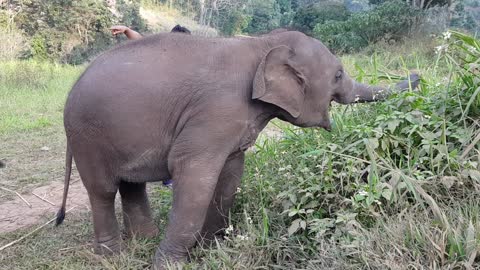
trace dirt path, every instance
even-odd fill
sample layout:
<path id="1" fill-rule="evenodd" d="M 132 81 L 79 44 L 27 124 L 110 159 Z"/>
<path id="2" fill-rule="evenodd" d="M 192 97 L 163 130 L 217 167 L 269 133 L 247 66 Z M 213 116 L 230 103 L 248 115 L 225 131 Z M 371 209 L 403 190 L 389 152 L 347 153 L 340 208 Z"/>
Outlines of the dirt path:
<path id="1" fill-rule="evenodd" d="M 27 205 L 28 204 L 16 195 L 14 199 L 0 203 L 0 234 L 14 231 L 18 229 L 30 226 L 38 223 L 41 218 L 46 217 L 49 219 L 54 217 L 61 204 L 64 186 L 62 182 L 57 181 L 44 186 L 36 188 L 31 192 L 21 195 L 31 206 Z M 67 205 L 67 209 L 76 206 L 76 210 L 84 211 L 89 209 L 89 203 L 87 194 L 79 178 L 77 177 L 72 179 L 68 194 Z M 38 197 L 34 195 L 35 193 Z"/>

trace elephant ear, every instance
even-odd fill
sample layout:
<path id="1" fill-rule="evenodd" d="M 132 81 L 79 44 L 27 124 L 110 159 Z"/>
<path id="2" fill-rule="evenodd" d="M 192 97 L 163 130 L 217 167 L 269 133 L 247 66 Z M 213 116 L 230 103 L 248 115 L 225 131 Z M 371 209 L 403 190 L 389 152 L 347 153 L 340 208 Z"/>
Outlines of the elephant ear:
<path id="1" fill-rule="evenodd" d="M 297 68 L 295 62 L 293 61 L 294 51 L 290 48 L 286 46 L 280 46 L 271 49 L 263 59 L 257 69 L 253 85 L 253 89 L 252 98 L 260 100 L 277 106 L 288 112 L 292 117 L 296 118 L 300 115 L 304 103 L 305 93 L 305 78 Z"/>

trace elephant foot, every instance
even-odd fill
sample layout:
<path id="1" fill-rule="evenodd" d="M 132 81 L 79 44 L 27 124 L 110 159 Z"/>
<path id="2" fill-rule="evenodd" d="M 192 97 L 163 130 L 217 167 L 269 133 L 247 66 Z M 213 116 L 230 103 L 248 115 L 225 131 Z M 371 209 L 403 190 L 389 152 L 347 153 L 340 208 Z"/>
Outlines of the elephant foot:
<path id="1" fill-rule="evenodd" d="M 152 270 L 163 270 L 170 269 L 174 267 L 173 269 L 182 269 L 182 265 L 187 261 L 187 257 L 185 256 L 181 256 L 167 255 L 164 251 L 159 248 L 156 252 L 154 257 L 152 266 Z"/>
<path id="2" fill-rule="evenodd" d="M 122 249 L 122 245 L 121 238 L 118 236 L 105 240 L 104 239 L 96 240 L 94 244 L 94 252 L 95 254 L 108 256 L 120 253 Z"/>
<path id="3" fill-rule="evenodd" d="M 126 237 L 127 238 L 131 238 L 134 236 L 144 238 L 153 238 L 159 235 L 159 230 L 157 226 L 155 225 L 153 221 L 150 221 L 145 224 L 141 224 L 133 226 L 134 225 L 127 226 L 125 227 L 125 231 L 124 233 Z"/>

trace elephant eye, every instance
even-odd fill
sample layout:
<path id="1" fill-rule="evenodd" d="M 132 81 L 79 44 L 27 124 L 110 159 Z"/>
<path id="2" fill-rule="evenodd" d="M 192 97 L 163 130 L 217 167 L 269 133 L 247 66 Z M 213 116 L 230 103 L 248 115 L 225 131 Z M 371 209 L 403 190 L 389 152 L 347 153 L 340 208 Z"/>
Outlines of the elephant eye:
<path id="1" fill-rule="evenodd" d="M 342 70 L 338 70 L 335 76 L 335 79 L 337 83 L 340 79 L 341 79 L 343 75 L 343 71 Z"/>

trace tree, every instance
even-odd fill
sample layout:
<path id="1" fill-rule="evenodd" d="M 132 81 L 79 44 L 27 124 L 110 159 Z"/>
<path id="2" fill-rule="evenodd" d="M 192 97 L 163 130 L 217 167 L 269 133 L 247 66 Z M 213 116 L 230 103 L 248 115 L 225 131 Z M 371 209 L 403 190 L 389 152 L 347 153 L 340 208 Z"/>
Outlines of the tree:
<path id="1" fill-rule="evenodd" d="M 255 33 L 264 33 L 279 27 L 280 25 L 281 14 L 280 13 L 280 8 L 276 0 L 253 0 L 249 7 L 251 15 L 251 19 L 248 25 L 245 30 L 248 33 L 254 34 Z"/>
<path id="2" fill-rule="evenodd" d="M 347 19 L 350 15 L 350 14 L 344 5 L 337 2 L 328 1 L 330 2 L 321 2 L 317 4 L 310 5 L 299 8 L 295 14 L 293 18 L 292 26 L 298 30 L 306 33 L 310 35 L 317 24 L 323 24 L 327 21 L 343 21 Z"/>
<path id="3" fill-rule="evenodd" d="M 451 6 L 453 0 L 407 0 L 404 2 L 410 5 L 414 8 L 425 9 L 436 6 Z M 370 3 L 376 5 L 384 3 L 389 1 L 391 0 L 370 0 Z"/>

